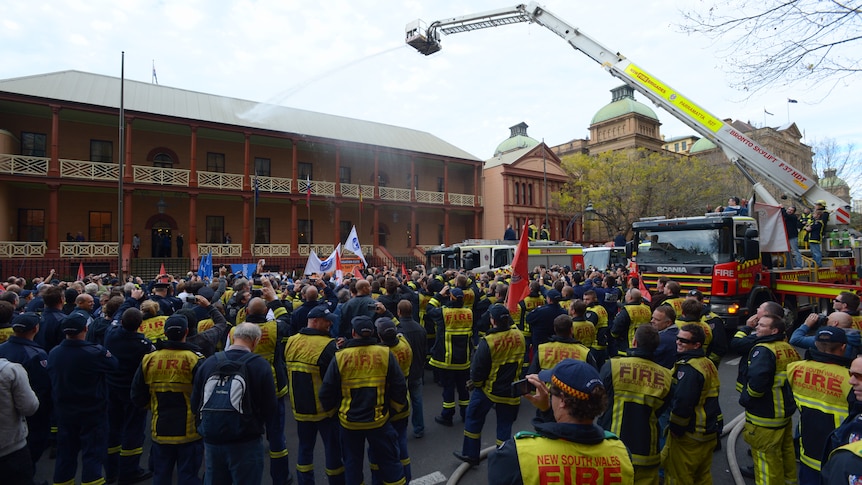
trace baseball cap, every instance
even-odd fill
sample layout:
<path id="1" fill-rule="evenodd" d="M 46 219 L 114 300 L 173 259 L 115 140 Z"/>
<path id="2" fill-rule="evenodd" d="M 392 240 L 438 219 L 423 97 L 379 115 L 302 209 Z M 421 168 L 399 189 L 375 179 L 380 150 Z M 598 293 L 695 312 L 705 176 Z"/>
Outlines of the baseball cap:
<path id="1" fill-rule="evenodd" d="M 376 320 L 375 324 L 377 332 L 381 339 L 385 341 L 390 340 L 396 339 L 397 333 L 396 325 L 392 319 L 388 317 L 381 317 Z"/>
<path id="2" fill-rule="evenodd" d="M 358 335 L 362 337 L 370 337 L 374 335 L 375 331 L 375 327 L 374 323 L 370 317 L 360 315 L 355 317 L 351 321 L 352 326 L 354 332 Z"/>
<path id="3" fill-rule="evenodd" d="M 29 297 L 33 292 L 32 290 L 25 290 L 27 289 L 20 291 L 19 298 L 21 298 L 21 299 Z"/>
<path id="4" fill-rule="evenodd" d="M 498 323 L 503 317 L 510 316 L 510 312 L 508 310 L 504 305 L 500 304 L 494 304 L 490 306 L 488 311 L 491 317 Z"/>
<path id="5" fill-rule="evenodd" d="M 80 311 L 73 311 L 62 321 L 62 331 L 67 335 L 76 335 L 85 330 L 89 324 L 90 318 L 88 315 Z"/>
<path id="6" fill-rule="evenodd" d="M 703 297 L 703 293 L 698 290 L 694 289 L 688 291 L 687 295 L 690 296 L 697 297 L 695 298 L 702 299 Z"/>
<path id="7" fill-rule="evenodd" d="M 597 370 L 585 362 L 572 359 L 565 359 L 559 363 L 552 369 L 542 371 L 537 375 L 543 382 L 549 382 L 566 394 L 580 400 L 588 400 L 591 392 L 597 387 L 604 387 Z"/>
<path id="8" fill-rule="evenodd" d="M 546 292 L 546 298 L 550 299 L 555 302 L 559 302 L 562 298 L 562 297 L 561 293 L 557 290 L 553 289 Z"/>
<path id="9" fill-rule="evenodd" d="M 459 288 L 451 288 L 449 292 L 451 296 L 457 299 L 462 299 L 464 296 L 463 290 Z"/>
<path id="10" fill-rule="evenodd" d="M 824 327 L 817 331 L 815 342 L 820 342 L 835 343 L 846 344 L 847 342 L 846 334 L 843 328 L 837 327 Z"/>
<path id="11" fill-rule="evenodd" d="M 821 199 L 815 202 L 815 205 L 820 205 L 824 207 L 827 205 L 825 200 Z"/>
<path id="12" fill-rule="evenodd" d="M 197 295 L 203 296 L 205 298 L 209 301 L 211 301 L 214 296 L 215 293 L 213 289 L 208 286 L 204 286 L 197 290 Z"/>
<path id="13" fill-rule="evenodd" d="M 165 333 L 172 332 L 181 332 L 188 329 L 189 324 L 188 319 L 185 315 L 179 314 L 173 314 L 167 318 L 165 322 L 164 329 Z"/>
<path id="14" fill-rule="evenodd" d="M 314 318 L 325 318 L 334 323 L 335 315 L 331 312 L 329 310 L 326 305 L 317 305 L 309 311 L 307 318 L 309 319 Z"/>
<path id="15" fill-rule="evenodd" d="M 14 317 L 12 321 L 12 327 L 14 332 L 26 332 L 34 328 L 40 324 L 40 317 L 34 312 L 24 312 Z"/>

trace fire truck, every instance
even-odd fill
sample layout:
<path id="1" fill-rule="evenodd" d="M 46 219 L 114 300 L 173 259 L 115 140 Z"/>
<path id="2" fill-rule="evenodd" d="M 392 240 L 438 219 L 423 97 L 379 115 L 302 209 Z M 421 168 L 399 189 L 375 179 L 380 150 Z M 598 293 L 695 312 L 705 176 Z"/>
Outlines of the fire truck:
<path id="1" fill-rule="evenodd" d="M 492 270 L 496 270 L 511 265 L 513 260 L 518 241 L 514 240 L 492 240 L 470 239 L 458 244 L 431 248 L 425 251 L 427 268 L 456 269 L 463 269 L 477 273 Z M 557 265 L 561 267 L 566 266 L 574 268 L 584 264 L 583 247 L 564 241 L 560 242 L 548 241 L 530 241 L 528 245 L 528 265 L 531 269 L 537 266 L 543 265 L 548 268 Z"/>
<path id="2" fill-rule="evenodd" d="M 744 321 L 763 301 L 772 300 L 782 303 L 796 319 L 808 312 L 825 310 L 833 297 L 842 291 L 860 290 L 854 270 L 855 262 L 849 251 L 834 251 L 842 248 L 824 247 L 824 266 L 798 270 L 781 271 L 765 269 L 761 255 L 757 219 L 719 214 L 712 216 L 644 221 L 634 223 L 635 241 L 646 241 L 643 245 L 630 244 L 626 252 L 635 262 L 645 283 L 651 287 L 661 275 L 679 281 L 685 289 L 696 288 L 708 295 L 713 311 L 724 317 L 727 328 L 732 328 Z M 756 196 L 762 202 L 775 206 L 780 204 L 751 175 L 752 170 L 766 177 L 789 197 L 810 205 L 823 199 L 830 214 L 829 225 L 846 226 L 850 221 L 850 208 L 847 203 L 819 186 L 808 176 L 630 60 L 615 50 L 606 47 L 537 4 L 533 3 L 436 21 L 426 25 L 419 19 L 406 26 L 406 43 L 425 56 L 441 51 L 441 34 L 451 34 L 519 23 L 535 23 L 552 31 L 576 49 L 598 63 L 610 74 L 633 88 L 723 150 L 732 163 L 752 182 Z"/>

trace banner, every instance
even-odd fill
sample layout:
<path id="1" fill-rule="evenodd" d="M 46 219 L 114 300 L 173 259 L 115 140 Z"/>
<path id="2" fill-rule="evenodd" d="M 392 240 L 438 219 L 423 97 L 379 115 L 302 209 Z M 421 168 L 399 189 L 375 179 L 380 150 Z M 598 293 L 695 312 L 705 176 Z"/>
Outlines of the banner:
<path id="1" fill-rule="evenodd" d="M 759 202 L 755 202 L 753 216 L 758 222 L 760 248 L 761 252 L 770 252 L 781 253 L 790 251 L 786 229 L 780 206 L 774 206 Z"/>
<path id="2" fill-rule="evenodd" d="M 307 261 L 303 275 L 319 274 L 321 271 L 321 261 L 314 250 L 312 249 Z"/>

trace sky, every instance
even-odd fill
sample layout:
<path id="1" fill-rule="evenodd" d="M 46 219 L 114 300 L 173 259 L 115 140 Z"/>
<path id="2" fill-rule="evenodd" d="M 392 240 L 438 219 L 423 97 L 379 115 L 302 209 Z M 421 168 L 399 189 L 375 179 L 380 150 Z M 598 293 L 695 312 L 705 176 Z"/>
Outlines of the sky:
<path id="1" fill-rule="evenodd" d="M 0 79 L 67 70 L 77 70 L 120 77 L 121 52 L 125 52 L 125 78 L 151 83 L 154 66 L 161 85 L 395 125 L 428 132 L 484 160 L 492 157 L 495 147 L 509 136 L 509 127 L 526 121 L 529 135 L 551 146 L 588 136 L 591 117 L 612 99 L 609 91 L 622 83 L 547 29 L 534 24 L 519 24 L 444 36 L 441 51 L 427 58 L 404 44 L 404 25 L 415 19 L 431 21 L 517 5 L 503 0 L 398 0 L 318 0 L 310 3 L 291 0 L 125 0 L 121 2 L 98 0 L 33 1 L 7 0 L 0 3 Z M 619 0 L 612 2 L 549 0 L 540 4 L 603 45 L 620 53 L 721 119 L 730 118 L 776 127 L 794 121 L 804 134 L 803 142 L 812 146 L 827 137 L 862 150 L 862 125 L 855 119 L 862 110 L 861 78 L 814 89 L 801 85 L 779 86 L 751 96 L 729 88 L 725 60 L 718 54 L 725 45 L 698 35 L 681 33 L 681 8 L 694 4 L 688 0 Z M 653 108 L 662 123 L 661 132 L 666 138 L 693 134 L 689 128 L 638 94 L 636 98 Z M 862 177 L 855 173 L 844 174 L 855 198 L 862 198 Z"/>

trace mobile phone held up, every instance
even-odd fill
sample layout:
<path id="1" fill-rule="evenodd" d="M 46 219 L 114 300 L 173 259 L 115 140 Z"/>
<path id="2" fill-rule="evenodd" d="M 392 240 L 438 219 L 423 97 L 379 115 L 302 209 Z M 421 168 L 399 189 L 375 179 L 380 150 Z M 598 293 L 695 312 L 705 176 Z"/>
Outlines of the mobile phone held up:
<path id="1" fill-rule="evenodd" d="M 519 396 L 532 393 L 537 388 L 532 384 L 525 378 L 512 383 L 512 396 Z"/>

